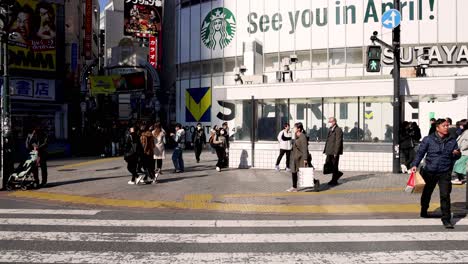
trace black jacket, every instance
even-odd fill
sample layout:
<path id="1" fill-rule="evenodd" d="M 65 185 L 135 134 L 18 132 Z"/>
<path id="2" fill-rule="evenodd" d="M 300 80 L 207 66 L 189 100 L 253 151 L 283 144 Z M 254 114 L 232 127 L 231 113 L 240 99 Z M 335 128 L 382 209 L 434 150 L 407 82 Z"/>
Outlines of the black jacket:
<path id="1" fill-rule="evenodd" d="M 323 153 L 327 155 L 339 155 L 343 154 L 343 133 L 341 128 L 337 126 L 333 127 L 335 128 L 329 130 L 328 135 Z"/>

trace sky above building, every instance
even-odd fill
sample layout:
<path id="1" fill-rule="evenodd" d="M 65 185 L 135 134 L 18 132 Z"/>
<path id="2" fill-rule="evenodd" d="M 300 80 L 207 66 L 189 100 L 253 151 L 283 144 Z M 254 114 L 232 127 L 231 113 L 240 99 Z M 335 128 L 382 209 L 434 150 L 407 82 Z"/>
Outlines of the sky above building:
<path id="1" fill-rule="evenodd" d="M 99 0 L 100 7 L 100 11 L 101 11 L 105 8 L 105 4 L 109 1 L 107 0 Z"/>

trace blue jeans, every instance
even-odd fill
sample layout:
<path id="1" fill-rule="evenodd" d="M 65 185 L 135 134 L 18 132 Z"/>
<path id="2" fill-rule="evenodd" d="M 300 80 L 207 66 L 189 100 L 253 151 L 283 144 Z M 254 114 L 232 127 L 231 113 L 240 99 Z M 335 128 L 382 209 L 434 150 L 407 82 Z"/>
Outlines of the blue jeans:
<path id="1" fill-rule="evenodd" d="M 172 159 L 174 166 L 175 170 L 184 171 L 184 163 L 182 155 L 183 150 L 181 148 L 177 147 L 174 150 L 172 157 Z"/>

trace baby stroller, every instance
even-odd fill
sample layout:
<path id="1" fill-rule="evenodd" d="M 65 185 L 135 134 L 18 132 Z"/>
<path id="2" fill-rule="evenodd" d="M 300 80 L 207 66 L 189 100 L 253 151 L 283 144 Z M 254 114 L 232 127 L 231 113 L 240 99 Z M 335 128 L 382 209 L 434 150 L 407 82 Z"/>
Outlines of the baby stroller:
<path id="1" fill-rule="evenodd" d="M 32 150 L 29 154 L 29 158 L 18 166 L 13 174 L 11 174 L 9 178 L 6 186 L 7 190 L 12 190 L 19 187 L 22 190 L 26 190 L 31 187 L 36 188 L 38 187 L 38 183 L 35 181 L 33 173 L 34 170 L 37 169 L 37 163 L 39 158 L 37 150 Z"/>

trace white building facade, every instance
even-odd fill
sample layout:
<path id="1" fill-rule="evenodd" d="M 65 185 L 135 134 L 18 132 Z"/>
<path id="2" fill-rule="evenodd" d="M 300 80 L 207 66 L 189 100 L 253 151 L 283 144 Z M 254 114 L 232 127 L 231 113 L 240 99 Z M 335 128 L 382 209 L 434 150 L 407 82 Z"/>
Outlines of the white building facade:
<path id="1" fill-rule="evenodd" d="M 392 31 L 382 26 L 382 13 L 393 7 L 393 1 L 377 0 L 352 1 L 348 0 L 289 0 L 233 0 L 201 1 L 178 0 L 175 17 L 177 28 L 176 34 L 178 75 L 176 83 L 176 97 L 177 121 L 187 126 L 189 130 L 199 121 L 208 127 L 227 121 L 234 140 L 231 144 L 230 167 L 273 168 L 279 151 L 276 136 L 284 122 L 303 122 L 311 141 L 309 146 L 315 167 L 320 168 L 325 158 L 322 152 L 327 132 L 327 119 L 333 115 L 345 132 L 345 151 L 340 166 L 342 170 L 371 171 L 392 171 L 393 83 L 391 74 L 393 59 L 390 51 L 384 49 L 381 73 L 366 73 L 366 50 L 373 32 L 378 31 L 378 37 L 388 43 L 392 43 Z M 401 93 L 404 100 L 404 120 L 419 123 L 424 137 L 429 129 L 429 119 L 450 117 L 455 121 L 468 117 L 468 31 L 463 29 L 463 15 L 468 12 L 468 2 L 463 0 L 403 0 L 401 11 L 402 76 Z M 416 78 L 416 69 L 424 68 L 426 77 Z"/>

